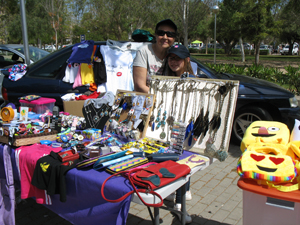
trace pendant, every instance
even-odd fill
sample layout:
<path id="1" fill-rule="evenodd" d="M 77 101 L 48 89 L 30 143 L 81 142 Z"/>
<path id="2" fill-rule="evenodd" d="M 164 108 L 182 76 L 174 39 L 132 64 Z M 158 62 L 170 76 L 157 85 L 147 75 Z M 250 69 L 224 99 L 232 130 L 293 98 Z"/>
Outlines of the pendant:
<path id="1" fill-rule="evenodd" d="M 172 126 L 175 120 L 176 119 L 172 116 L 169 116 L 167 120 L 168 124 L 171 126 Z"/>
<path id="2" fill-rule="evenodd" d="M 163 130 L 160 134 L 160 138 L 163 139 L 165 139 L 166 135 L 166 134 Z"/>
<path id="3" fill-rule="evenodd" d="M 100 119 L 100 117 L 96 115 L 93 117 L 93 119 L 95 123 L 99 121 Z"/>

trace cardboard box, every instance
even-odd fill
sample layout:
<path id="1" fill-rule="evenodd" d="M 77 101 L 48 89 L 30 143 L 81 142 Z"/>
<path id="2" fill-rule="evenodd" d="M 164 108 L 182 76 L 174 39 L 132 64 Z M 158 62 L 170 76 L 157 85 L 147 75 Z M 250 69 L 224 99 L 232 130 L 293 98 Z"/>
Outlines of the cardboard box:
<path id="1" fill-rule="evenodd" d="M 77 101 L 64 101 L 63 104 L 64 108 L 64 112 L 67 112 L 71 114 L 72 115 L 81 116 L 79 117 L 84 117 L 82 111 L 82 110 L 84 103 L 85 100 L 79 100 Z"/>

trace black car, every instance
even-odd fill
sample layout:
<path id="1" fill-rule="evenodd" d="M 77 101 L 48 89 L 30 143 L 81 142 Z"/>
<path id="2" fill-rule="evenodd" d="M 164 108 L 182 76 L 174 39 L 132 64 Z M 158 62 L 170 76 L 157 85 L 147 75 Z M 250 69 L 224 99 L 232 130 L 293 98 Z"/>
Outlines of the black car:
<path id="1" fill-rule="evenodd" d="M 240 75 L 236 75 L 224 73 L 218 73 L 195 59 L 191 58 L 193 62 L 197 63 L 197 72 L 201 78 L 235 80 L 240 81 L 238 96 L 232 132 L 232 141 L 240 142 L 246 129 L 252 122 L 257 120 L 278 121 L 282 122 L 288 125 L 291 130 L 295 119 L 300 119 L 300 110 L 295 95 L 275 84 L 262 80 Z M 56 105 L 63 107 L 61 96 L 67 93 L 83 93 L 87 91 L 89 87 L 83 86 L 73 89 L 72 84 L 66 83 L 62 81 L 67 63 L 72 51 L 72 45 L 52 53 L 33 64 L 28 67 L 28 71 L 24 77 L 16 82 L 9 81 L 7 71 L 2 71 L 0 78 L 0 86 L 2 83 L 2 98 L 7 102 L 18 103 L 18 98 L 29 94 L 33 94 L 56 99 Z M 101 42 L 95 42 L 95 45 L 102 45 L 107 43 L 103 41 Z"/>

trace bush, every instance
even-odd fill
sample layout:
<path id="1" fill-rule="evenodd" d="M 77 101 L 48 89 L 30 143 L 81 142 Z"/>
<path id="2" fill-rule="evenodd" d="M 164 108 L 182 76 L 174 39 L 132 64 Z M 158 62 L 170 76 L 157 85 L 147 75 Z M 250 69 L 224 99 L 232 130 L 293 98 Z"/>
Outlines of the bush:
<path id="1" fill-rule="evenodd" d="M 248 67 L 246 66 L 236 66 L 232 64 L 215 64 L 210 63 L 205 64 L 211 68 L 219 72 L 244 75 L 265 80 L 278 84 L 282 86 L 287 86 L 287 89 L 297 95 L 300 95 L 300 68 L 295 68 L 291 66 L 285 67 L 287 73 L 283 75 L 283 72 L 276 68 L 265 67 L 262 65 L 258 65 L 254 64 Z"/>

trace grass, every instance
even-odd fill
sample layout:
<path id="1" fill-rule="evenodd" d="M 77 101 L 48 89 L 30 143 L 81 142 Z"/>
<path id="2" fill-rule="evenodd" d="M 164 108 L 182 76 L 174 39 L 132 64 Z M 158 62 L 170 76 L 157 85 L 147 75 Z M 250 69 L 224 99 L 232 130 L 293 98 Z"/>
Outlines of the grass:
<path id="1" fill-rule="evenodd" d="M 259 59 L 260 62 L 265 61 L 280 61 L 285 63 L 292 62 L 299 62 L 300 64 L 300 56 L 284 55 L 261 55 L 260 54 Z M 216 57 L 217 60 L 225 60 L 234 62 L 236 61 L 241 62 L 241 56 L 239 55 L 231 55 L 217 54 Z M 192 53 L 191 55 L 197 59 L 200 60 L 213 60 L 214 56 L 214 54 L 206 54 Z M 255 62 L 255 57 L 252 55 L 245 55 L 245 59 L 246 63 Z"/>

